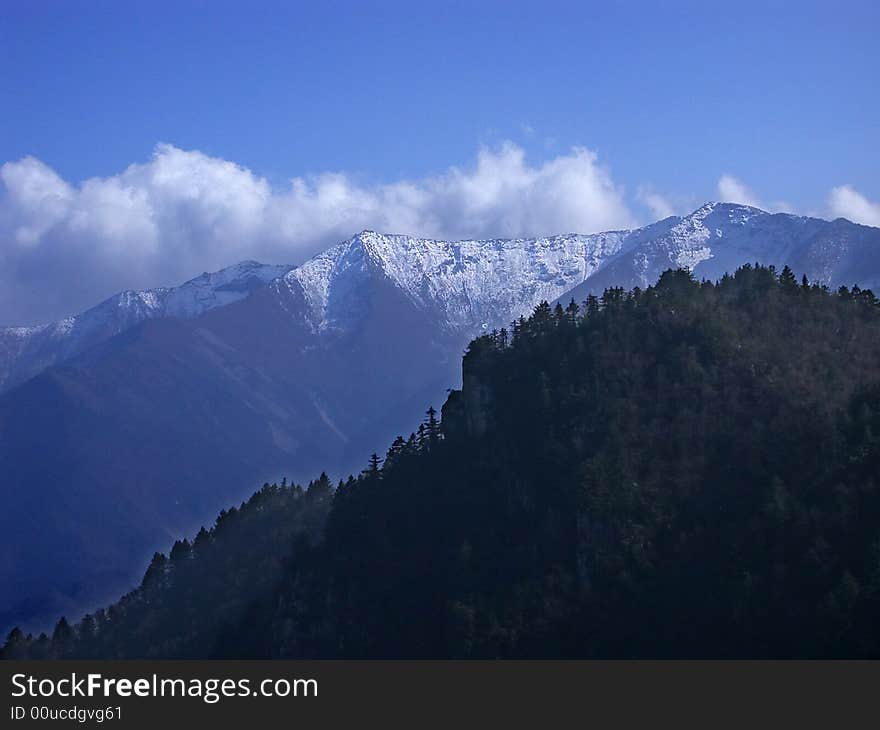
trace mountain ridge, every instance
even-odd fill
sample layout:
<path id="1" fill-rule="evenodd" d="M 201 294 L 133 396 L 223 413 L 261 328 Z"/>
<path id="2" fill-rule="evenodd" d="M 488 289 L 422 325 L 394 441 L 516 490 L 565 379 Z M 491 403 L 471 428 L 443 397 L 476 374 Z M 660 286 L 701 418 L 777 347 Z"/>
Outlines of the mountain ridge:
<path id="1" fill-rule="evenodd" d="M 791 268 L 812 279 L 870 285 L 880 274 L 880 229 L 766 213 L 742 206 L 712 203 L 683 218 L 670 218 L 640 229 L 602 234 L 449 243 L 365 231 L 283 274 L 261 269 L 268 281 L 231 270 L 232 290 L 206 273 L 198 290 L 207 296 L 185 298 L 206 310 L 191 316 L 150 316 L 128 327 L 100 330 L 81 352 L 50 351 L 56 359 L 35 376 L 0 395 L 0 496 L 8 508 L 1 512 L 0 624 L 35 620 L 37 609 L 51 615 L 89 607 L 102 597 L 130 586 L 153 551 L 211 516 L 219 506 L 238 500 L 266 478 L 308 479 L 323 468 L 335 477 L 360 468 L 369 452 L 378 451 L 460 382 L 459 356 L 473 337 L 508 325 L 546 299 L 583 301 L 596 287 L 641 286 L 645 278 L 684 263 L 699 277 L 713 277 L 774 252 L 773 264 L 792 261 Z M 108 301 L 132 305 L 137 313 L 144 302 L 137 298 Z M 213 288 L 233 301 L 214 306 Z"/>
<path id="2" fill-rule="evenodd" d="M 829 287 L 855 283 L 870 287 L 880 287 L 880 257 L 862 239 L 880 237 L 880 230 L 838 218 L 832 221 L 785 213 L 770 213 L 748 205 L 708 201 L 686 216 L 672 216 L 642 227 L 583 234 L 448 241 L 365 230 L 295 266 L 244 261 L 211 273 L 204 273 L 179 286 L 124 291 L 79 314 L 36 327 L 0 327 L 0 392 L 7 390 L 49 366 L 65 360 L 146 319 L 160 317 L 192 318 L 249 296 L 256 288 L 269 287 L 285 297 L 283 290 L 300 289 L 309 307 L 308 321 L 315 332 L 341 330 L 354 326 L 358 304 L 356 287 L 366 279 L 369 266 L 396 284 L 418 306 L 443 310 L 445 320 L 439 324 L 451 331 L 498 328 L 531 309 L 542 299 L 553 301 L 572 291 L 576 297 L 603 291 L 609 285 L 646 286 L 668 267 L 683 267 L 705 278 L 714 279 L 748 261 L 781 266 L 787 264 Z M 868 280 L 855 282 L 867 272 Z"/>
<path id="3" fill-rule="evenodd" d="M 160 287 L 142 290 L 125 290 L 76 315 L 69 316 L 48 324 L 29 327 L 0 327 L 0 393 L 38 374 L 47 367 L 66 360 L 107 339 L 148 319 L 163 317 L 194 318 L 213 308 L 226 305 L 245 297 L 259 284 L 264 284 L 290 268 L 285 265 L 269 265 L 247 260 L 214 272 L 205 272 L 176 287 Z"/>

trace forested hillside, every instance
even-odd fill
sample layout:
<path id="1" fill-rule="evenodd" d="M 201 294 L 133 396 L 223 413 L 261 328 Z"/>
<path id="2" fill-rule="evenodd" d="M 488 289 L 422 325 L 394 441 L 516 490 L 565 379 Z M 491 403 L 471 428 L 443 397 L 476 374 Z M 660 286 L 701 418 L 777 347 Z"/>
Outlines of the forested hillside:
<path id="1" fill-rule="evenodd" d="M 26 656 L 34 658 L 168 656 L 183 658 L 198 658 L 213 655 L 221 638 L 235 631 L 250 604 L 274 592 L 293 545 L 307 545 L 318 540 L 332 502 L 333 489 L 325 474 L 304 489 L 295 485 L 267 484 L 240 507 L 222 511 L 211 530 L 201 529 L 193 540 L 176 541 L 168 555 L 157 553 L 150 564 L 140 586 L 106 609 L 85 616 L 74 628 L 61 618 L 51 636 L 25 637 L 17 629 L 11 632 L 4 649 L 5 659 Z"/>
<path id="2" fill-rule="evenodd" d="M 667 269 L 688 268 L 697 279 L 715 279 L 747 262 L 788 265 L 835 290 L 841 284 L 880 285 L 880 228 L 763 211 L 734 203 L 706 203 L 687 216 L 667 218 L 639 229 L 532 238 L 444 241 L 363 231 L 293 268 L 246 262 L 192 280 L 179 287 L 123 292 L 90 310 L 48 326 L 0 329 L 0 502 L 0 636 L 16 625 L 37 632 L 63 614 L 76 615 L 111 601 L 135 584 L 150 556 L 170 540 L 193 533 L 223 506 L 240 502 L 253 488 L 284 475 L 303 484 L 325 469 L 335 479 L 360 470 L 367 454 L 385 449 L 401 429 L 410 429 L 427 403 L 440 407 L 449 387 L 460 387 L 460 355 L 471 339 L 531 313 L 542 300 L 579 303 L 612 287 L 648 287 Z"/>
<path id="3" fill-rule="evenodd" d="M 613 289 L 567 308 L 540 305 L 531 317 L 472 342 L 463 361 L 463 390 L 450 393 L 439 422 L 432 410 L 417 434 L 398 440 L 360 474 L 332 490 L 325 478 L 308 488 L 268 487 L 190 544 L 178 543 L 167 559 L 157 555 L 140 588 L 106 611 L 71 626 L 61 621 L 52 640 L 10 635 L 5 656 L 438 657 L 875 657 L 880 655 L 880 306 L 872 293 L 854 288 L 833 292 L 769 268 L 747 266 L 715 283 L 698 283 L 685 271 L 668 271 L 648 290 Z"/>

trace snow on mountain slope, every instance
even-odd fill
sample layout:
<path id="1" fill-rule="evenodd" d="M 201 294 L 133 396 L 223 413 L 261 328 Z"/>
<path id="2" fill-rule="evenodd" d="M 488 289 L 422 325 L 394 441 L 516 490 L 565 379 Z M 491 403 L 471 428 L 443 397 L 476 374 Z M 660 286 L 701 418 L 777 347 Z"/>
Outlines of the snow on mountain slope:
<path id="1" fill-rule="evenodd" d="M 291 267 L 287 265 L 267 265 L 252 261 L 245 261 L 213 273 L 205 273 L 176 288 L 164 290 L 164 316 L 193 317 L 218 306 L 222 306 L 244 298 L 254 289 L 265 284 L 289 271 Z"/>
<path id="2" fill-rule="evenodd" d="M 500 326 L 529 311 L 543 299 L 553 299 L 585 280 L 626 247 L 632 231 L 616 231 L 591 235 L 563 235 L 536 239 L 441 241 L 364 231 L 289 272 L 282 281 L 287 288 L 300 288 L 309 308 L 308 318 L 315 331 L 349 328 L 357 317 L 358 292 L 370 276 L 384 276 L 401 289 L 415 306 L 437 311 L 442 326 L 454 331 L 471 330 Z"/>
<path id="3" fill-rule="evenodd" d="M 80 314 L 42 326 L 0 328 L 0 391 L 8 389 L 54 364 L 67 359 L 102 341 L 147 319 L 159 317 L 195 317 L 209 310 L 242 299 L 255 289 L 280 276 L 291 268 L 286 265 L 265 265 L 252 261 L 245 261 L 217 272 L 205 273 L 177 287 L 122 292 Z"/>
<path id="4" fill-rule="evenodd" d="M 685 268 L 692 271 L 701 268 L 710 268 L 703 263 L 720 258 L 724 260 L 722 273 L 728 270 L 728 261 L 734 262 L 733 269 L 750 259 L 742 257 L 755 256 L 763 261 L 771 251 L 775 258 L 778 253 L 784 252 L 790 242 L 786 239 L 786 225 L 781 226 L 777 235 L 753 237 L 749 235 L 756 221 L 771 217 L 767 212 L 746 205 L 710 203 L 705 204 L 689 215 L 678 220 L 665 235 L 658 236 L 636 253 L 637 270 L 642 272 L 642 286 L 647 286 L 657 280 L 654 272 L 659 265 L 665 268 Z M 786 216 L 786 224 L 797 221 L 797 216 Z"/>
<path id="5" fill-rule="evenodd" d="M 267 266 L 249 260 L 215 273 L 206 273 L 178 287 L 121 293 L 82 314 L 39 327 L 0 329 L 0 391 L 144 320 L 156 317 L 192 317 L 242 299 L 266 284 L 288 316 L 305 323 L 315 336 L 354 330 L 371 305 L 375 285 L 390 283 L 442 330 L 471 336 L 506 324 L 533 309 L 541 301 L 574 298 L 579 301 L 610 286 L 645 287 L 655 282 L 664 269 L 683 267 L 702 278 L 715 279 L 745 263 L 789 265 L 800 274 L 832 286 L 857 282 L 864 287 L 880 287 L 880 229 L 857 225 L 842 219 L 829 221 L 786 214 L 771 214 L 750 206 L 727 203 L 707 203 L 686 217 L 671 217 L 639 229 L 584 235 L 571 234 L 536 238 L 442 241 L 364 231 L 297 266 Z"/>
<path id="6" fill-rule="evenodd" d="M 668 229 L 655 235 L 643 235 L 644 229 L 638 232 L 643 241 L 630 246 L 593 276 L 565 296 L 581 301 L 589 294 L 600 294 L 608 287 L 648 287 L 668 268 L 687 268 L 699 279 L 715 280 L 747 263 L 790 267 L 798 274 L 833 288 L 857 283 L 864 288 L 880 286 L 880 229 L 857 225 L 843 219 L 830 221 L 782 213 L 772 214 L 749 206 L 727 203 L 706 203 L 688 216 L 668 219 L 671 223 Z"/>

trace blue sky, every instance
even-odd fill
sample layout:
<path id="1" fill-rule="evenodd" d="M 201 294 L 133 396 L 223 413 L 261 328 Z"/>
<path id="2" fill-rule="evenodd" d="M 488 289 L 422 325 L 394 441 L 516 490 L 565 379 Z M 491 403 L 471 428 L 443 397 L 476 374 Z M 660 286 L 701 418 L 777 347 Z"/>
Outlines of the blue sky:
<path id="1" fill-rule="evenodd" d="M 880 2 L 538 2 L 127 2 L 3 0 L 0 43 L 0 164 L 4 163 L 0 192 L 0 264 L 15 272 L 19 298 L 32 289 L 47 261 L 90 259 L 70 242 L 78 232 L 111 253 L 130 248 L 133 259 L 102 260 L 65 307 L 92 294 L 203 270 L 248 252 L 189 239 L 180 231 L 213 222 L 208 239 L 227 215 L 240 229 L 262 200 L 289 192 L 293 177 L 303 184 L 294 202 L 275 216 L 289 231 L 287 247 L 266 245 L 264 206 L 253 255 L 297 260 L 360 224 L 417 227 L 402 232 L 427 235 L 500 235 L 636 224 L 722 197 L 808 214 L 848 216 L 877 226 L 880 214 L 880 95 L 878 91 Z M 493 194 L 491 213 L 469 219 L 453 202 L 473 191 L 476 197 Z M 512 223 L 508 220 L 542 185 L 557 197 Z M 200 199 L 199 212 L 183 214 L 181 200 Z M 509 179 L 520 179 L 518 192 L 497 193 Z M 247 210 L 231 209 L 249 195 L 254 203 Z M 170 258 L 184 263 L 170 269 L 158 262 Z M 582 196 L 589 213 L 574 210 Z M 183 181 L 172 195 L 166 182 Z"/>
<path id="2" fill-rule="evenodd" d="M 6 2 L 2 49 L 0 160 L 35 155 L 72 180 L 113 173 L 146 157 L 160 140 L 229 159 L 278 179 L 301 173 L 343 169 L 382 179 L 418 176 L 470 161 L 477 146 L 512 138 L 538 158 L 580 144 L 596 150 L 621 181 L 706 197 L 723 171 L 738 174 L 765 195 L 818 207 L 830 184 L 850 183 L 871 197 L 880 197 L 880 94 L 878 90 L 880 3 L 821 2 L 543 3 L 195 2 Z"/>

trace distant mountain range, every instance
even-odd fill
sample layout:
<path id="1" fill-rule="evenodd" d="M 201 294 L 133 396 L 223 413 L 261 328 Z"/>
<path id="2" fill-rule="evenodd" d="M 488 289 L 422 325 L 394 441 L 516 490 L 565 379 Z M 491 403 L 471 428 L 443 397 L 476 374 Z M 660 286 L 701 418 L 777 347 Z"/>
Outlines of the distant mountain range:
<path id="1" fill-rule="evenodd" d="M 749 206 L 720 203 L 707 203 L 685 218 L 670 218 L 636 232 L 643 238 L 639 243 L 625 250 L 569 294 L 579 300 L 588 293 L 601 294 L 608 286 L 645 287 L 655 282 L 663 271 L 670 268 L 688 268 L 698 278 L 714 280 L 748 262 L 781 267 L 788 265 L 800 275 L 833 288 L 855 285 L 877 291 L 880 286 L 880 229 L 856 224 L 841 218 L 831 221 L 788 214 L 771 214 Z"/>
<path id="2" fill-rule="evenodd" d="M 192 318 L 216 307 L 226 305 L 246 297 L 250 292 L 289 271 L 291 267 L 283 265 L 264 265 L 249 260 L 214 273 L 206 273 L 178 287 L 122 292 L 82 313 L 50 324 L 33 327 L 0 327 L 0 392 L 8 390 L 53 365 L 64 361 L 107 339 L 148 319 L 163 317 Z"/>
<path id="3" fill-rule="evenodd" d="M 790 266 L 799 274 L 835 287 L 844 284 L 880 288 L 880 229 L 761 211 L 733 204 L 707 204 L 688 216 L 670 218 L 637 230 L 531 239 L 443 242 L 365 231 L 295 268 L 245 262 L 175 288 L 123 293 L 82 314 L 45 327 L 0 329 L 0 492 L 5 508 L 0 514 L 0 627 L 17 623 L 36 626 L 116 597 L 139 578 L 153 551 L 211 519 L 218 509 L 251 493 L 261 481 L 285 475 L 304 480 L 325 469 L 336 477 L 361 467 L 371 451 L 382 449 L 396 433 L 410 430 L 429 404 L 440 405 L 448 388 L 458 386 L 460 353 L 472 336 L 505 325 L 544 301 L 579 299 L 610 286 L 647 286 L 667 268 L 688 267 L 699 277 L 716 278 L 748 261 Z"/>

